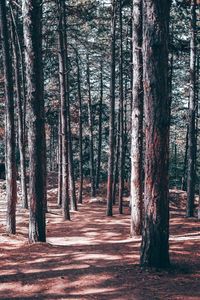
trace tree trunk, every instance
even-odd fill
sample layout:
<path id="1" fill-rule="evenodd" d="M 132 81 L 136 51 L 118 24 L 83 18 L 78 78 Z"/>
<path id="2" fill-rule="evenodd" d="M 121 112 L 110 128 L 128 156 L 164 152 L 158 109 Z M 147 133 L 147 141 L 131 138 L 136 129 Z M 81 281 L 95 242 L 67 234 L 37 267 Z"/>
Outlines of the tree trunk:
<path id="1" fill-rule="evenodd" d="M 196 158 L 196 170 L 198 181 L 198 200 L 197 217 L 199 221 L 200 219 L 200 175 L 199 162 Z M 197 100 L 197 104 L 196 106 L 197 110 L 196 127 L 196 140 L 197 148 L 199 144 L 199 105 Z M 198 99 L 199 95 L 199 77 L 197 77 L 196 84 L 196 99 Z M 197 70 L 196 68 L 197 74 L 199 74 L 200 62 L 200 55 L 197 55 Z M 198 148 L 196 150 L 198 153 L 199 148 Z"/>
<path id="2" fill-rule="evenodd" d="M 122 214 L 123 212 L 123 198 L 124 178 L 124 122 L 123 113 L 124 115 L 123 106 L 124 101 L 123 96 L 123 50 L 122 31 L 122 0 L 120 0 L 119 4 L 120 12 L 119 11 L 120 17 L 120 53 L 119 72 L 119 102 L 120 124 L 120 142 L 119 161 L 119 165 L 120 163 L 119 170 L 119 213 Z"/>
<path id="3" fill-rule="evenodd" d="M 69 72 L 68 55 L 68 51 L 67 30 L 65 9 L 64 7 L 63 16 L 63 41 L 65 48 L 65 54 L 66 74 L 65 78 L 66 82 L 66 104 L 67 122 L 68 142 L 68 166 L 69 182 L 69 186 L 70 200 L 71 210 L 76 211 L 77 211 L 76 189 L 75 186 L 74 170 L 73 157 L 72 143 L 71 132 L 71 124 L 70 107 L 69 86 Z"/>
<path id="4" fill-rule="evenodd" d="M 12 73 L 12 69 L 9 45 L 9 37 L 7 23 L 6 15 L 7 15 L 6 9 L 6 5 L 5 0 L 0 1 L 0 23 L 2 43 L 2 54 L 3 58 L 4 78 L 5 92 L 6 112 L 6 174 L 7 196 L 8 205 L 7 208 L 7 227 L 6 229 L 7 233 L 16 234 L 16 205 L 17 197 L 16 174 L 15 147 L 15 139 L 14 116 L 14 109 L 13 90 Z"/>
<path id="5" fill-rule="evenodd" d="M 65 49 L 66 53 L 66 96 L 67 122 L 68 142 L 68 155 L 69 181 L 70 201 L 71 206 L 71 210 L 76 211 L 77 211 L 76 189 L 75 186 L 74 170 L 73 157 L 72 143 L 71 132 L 71 125 L 70 108 L 69 89 L 69 75 L 68 56 L 67 46 L 68 47 L 67 41 L 66 26 L 66 21 L 64 17 L 64 33 L 63 33 Z"/>
<path id="6" fill-rule="evenodd" d="M 10 9 L 12 18 L 11 25 L 11 33 L 12 45 L 14 61 L 15 76 L 16 86 L 17 99 L 18 119 L 18 138 L 19 144 L 20 160 L 21 180 L 22 202 L 22 207 L 26 209 L 28 208 L 27 190 L 26 183 L 26 178 L 25 157 L 25 147 L 24 134 L 23 119 L 22 102 L 22 98 L 20 82 L 19 65 L 19 59 L 20 55 L 18 55 L 17 45 L 15 37 L 15 35 L 17 36 L 14 16 L 11 5 L 10 4 Z"/>
<path id="7" fill-rule="evenodd" d="M 100 66 L 100 92 L 99 109 L 99 116 L 98 133 L 98 155 L 97 162 L 96 179 L 96 187 L 98 190 L 99 185 L 100 175 L 101 163 L 101 159 L 102 141 L 102 112 L 103 94 L 103 59 L 101 59 Z"/>
<path id="8" fill-rule="evenodd" d="M 133 31 L 133 43 L 132 47 L 133 51 L 133 76 L 132 83 L 133 81 L 132 92 L 132 123 L 131 138 L 131 236 L 139 235 L 142 233 L 143 201 L 143 81 L 142 68 L 143 64 L 142 57 L 142 0 L 133 0 L 133 19 L 132 23 Z"/>
<path id="9" fill-rule="evenodd" d="M 115 143 L 114 160 L 113 179 L 112 196 L 112 202 L 114 206 L 116 203 L 116 189 L 119 176 L 119 159 L 120 141 L 120 111 L 118 114 L 117 127 L 117 131 L 115 137 Z"/>
<path id="10" fill-rule="evenodd" d="M 108 170 L 107 191 L 107 210 L 106 212 L 107 216 L 112 216 L 112 212 L 113 192 L 112 188 L 113 186 L 113 180 L 114 158 L 114 130 L 115 108 L 115 34 L 116 12 L 116 1 L 112 0 L 112 9 L 111 30 L 111 58 L 110 56 L 111 62 L 111 68 L 110 89 L 110 110 L 109 131 L 109 151 Z"/>
<path id="11" fill-rule="evenodd" d="M 26 141 L 26 104 L 27 100 L 26 98 L 25 79 L 25 73 L 24 60 L 22 50 L 22 43 L 20 40 L 19 33 L 18 35 L 18 30 L 12 7 L 12 3 L 10 3 L 11 13 L 12 19 L 14 26 L 15 30 L 16 40 L 18 48 L 19 54 L 19 60 L 21 68 L 21 94 L 23 102 L 22 104 L 23 108 L 22 110 L 23 118 L 22 116 L 23 122 L 22 120 L 23 126 L 23 132 L 24 136 L 23 137 L 23 141 Z"/>
<path id="12" fill-rule="evenodd" d="M 176 125 L 174 131 L 175 131 L 175 135 L 174 140 L 175 138 L 174 143 L 174 169 L 175 185 L 175 189 L 177 189 L 177 138 L 176 129 Z"/>
<path id="13" fill-rule="evenodd" d="M 187 185 L 187 198 L 186 217 L 190 217 L 194 216 L 194 208 L 195 186 L 195 168 L 196 146 L 196 137 L 195 122 L 196 100 L 196 72 L 195 68 L 196 64 L 195 65 L 196 59 L 196 0 L 191 0 L 191 29 L 190 52 L 190 86 L 189 109 L 189 115 L 188 138 L 188 162 Z"/>
<path id="14" fill-rule="evenodd" d="M 81 203 L 82 203 L 83 184 L 83 159 L 82 154 L 83 150 L 82 141 L 82 104 L 81 89 L 80 70 L 79 66 L 78 53 L 76 49 L 76 56 L 77 74 L 78 93 L 79 111 L 79 198 L 78 202 Z"/>
<path id="15" fill-rule="evenodd" d="M 76 194 L 75 181 L 74 174 L 73 155 L 72 145 L 71 130 L 71 121 L 69 107 L 70 106 L 69 102 L 69 98 L 67 95 L 67 117 L 68 115 L 67 122 L 68 141 L 68 163 L 69 171 L 68 169 L 69 177 L 69 186 L 70 198 L 70 202 L 71 210 L 73 211 L 77 211 L 77 205 Z M 68 82 L 68 79 L 67 80 Z M 68 91 L 68 88 L 67 89 Z M 67 93 L 68 95 L 68 92 Z"/>
<path id="16" fill-rule="evenodd" d="M 64 26 L 65 22 L 64 18 L 65 12 L 65 3 L 61 0 L 57 0 L 57 5 L 59 17 L 58 34 L 58 48 L 59 70 L 60 91 L 61 109 L 61 120 L 62 152 L 62 200 L 63 218 L 66 220 L 70 220 L 69 204 L 68 181 L 68 147 L 67 124 L 67 111 L 66 88 L 66 59 L 65 55 L 66 55 L 64 39 Z"/>
<path id="17" fill-rule="evenodd" d="M 62 204 L 62 138 L 61 131 L 62 133 L 61 124 L 61 110 L 59 106 L 59 110 L 58 115 L 59 113 L 58 120 L 58 195 L 57 202 L 58 206 L 61 206 Z"/>
<path id="18" fill-rule="evenodd" d="M 52 133 L 53 129 L 51 124 L 50 126 L 50 130 L 49 143 L 49 170 L 52 171 L 52 166 L 53 152 L 52 136 Z"/>
<path id="19" fill-rule="evenodd" d="M 169 214 L 168 191 L 168 172 L 169 150 L 169 110 L 168 87 L 168 36 L 169 18 L 170 2 L 167 0 L 155 0 L 147 1 L 143 0 L 143 82 L 144 92 L 145 114 L 146 153 L 145 160 L 145 184 L 144 197 L 145 211 L 144 226 L 142 238 L 141 253 L 140 262 L 142 266 L 155 267 L 164 267 L 169 265 L 169 246 L 168 242 L 169 234 Z"/>
<path id="20" fill-rule="evenodd" d="M 93 132 L 93 120 L 92 105 L 91 94 L 90 79 L 89 60 L 89 55 L 87 50 L 87 59 L 86 57 L 87 63 L 87 68 L 86 72 L 87 78 L 88 96 L 88 120 L 89 128 L 90 146 L 90 171 L 91 189 L 91 196 L 95 196 L 96 192 L 95 187 L 95 179 L 94 160 L 94 151 Z"/>
<path id="21" fill-rule="evenodd" d="M 198 194 L 199 192 L 198 199 L 198 206 L 197 217 L 199 221 L 200 219 L 200 183 L 199 185 L 199 189 Z"/>
<path id="22" fill-rule="evenodd" d="M 41 22 L 42 14 L 42 1 L 40 0 L 34 1 L 24 0 L 22 5 L 25 51 L 26 71 L 29 108 L 29 129 L 28 133 L 29 137 L 30 176 L 29 185 L 30 208 L 29 231 L 29 243 L 38 242 L 46 242 L 45 217 L 45 212 L 46 198 L 45 194 L 46 186 L 46 179 L 45 177 L 46 173 L 44 163 L 46 163 L 45 154 L 45 138 L 44 115 L 43 83 L 42 52 L 42 26 Z"/>
<path id="23" fill-rule="evenodd" d="M 186 140 L 185 150 L 184 161 L 183 169 L 182 182 L 181 189 L 184 190 L 186 189 L 186 180 L 185 178 L 187 165 L 187 161 L 188 147 L 188 127 L 187 125 Z"/>

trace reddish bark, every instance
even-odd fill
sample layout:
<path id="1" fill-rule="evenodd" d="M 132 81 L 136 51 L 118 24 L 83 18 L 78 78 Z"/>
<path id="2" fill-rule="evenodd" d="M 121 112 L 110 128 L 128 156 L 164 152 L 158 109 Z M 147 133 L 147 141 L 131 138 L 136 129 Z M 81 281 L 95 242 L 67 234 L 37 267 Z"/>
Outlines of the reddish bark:
<path id="1" fill-rule="evenodd" d="M 140 261 L 142 266 L 159 267 L 164 267 L 169 265 L 169 247 L 168 243 L 169 233 L 169 214 L 168 191 L 168 171 L 169 149 L 169 110 L 168 87 L 168 31 L 170 2 L 166 0 L 161 1 L 157 0 L 143 1 L 143 72 L 145 115 L 146 154 L 145 161 L 145 186 L 144 197 L 145 211 L 144 226 L 141 249 L 141 256 Z"/>

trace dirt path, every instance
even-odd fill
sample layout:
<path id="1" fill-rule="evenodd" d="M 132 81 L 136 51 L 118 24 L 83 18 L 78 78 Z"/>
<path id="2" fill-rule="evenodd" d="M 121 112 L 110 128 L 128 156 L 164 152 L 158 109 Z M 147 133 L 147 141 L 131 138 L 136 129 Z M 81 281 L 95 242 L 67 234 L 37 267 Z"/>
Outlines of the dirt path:
<path id="1" fill-rule="evenodd" d="M 56 190 L 51 181 L 48 194 L 47 233 L 47 244 L 38 243 L 30 245 L 27 243 L 28 227 L 28 212 L 20 208 L 20 203 L 18 204 L 17 217 L 17 236 L 9 236 L 5 234 L 5 191 L 1 189 L 0 214 L 0 299 L 71 299 L 128 300 L 135 299 L 139 300 L 158 299 L 200 299 L 200 223 L 194 218 L 189 220 L 184 217 L 184 210 L 183 201 L 186 194 L 179 192 L 171 191 L 170 250 L 170 255 L 172 266 L 170 270 L 163 271 L 159 270 L 142 270 L 139 266 L 139 254 L 140 238 L 130 239 L 129 232 L 130 212 L 128 207 L 124 207 L 124 215 L 119 215 L 115 206 L 114 211 L 114 217 L 105 217 L 105 204 L 102 198 L 89 199 L 84 195 L 84 204 L 79 206 L 79 211 L 71 213 L 71 221 L 62 221 L 61 210 L 56 207 Z"/>

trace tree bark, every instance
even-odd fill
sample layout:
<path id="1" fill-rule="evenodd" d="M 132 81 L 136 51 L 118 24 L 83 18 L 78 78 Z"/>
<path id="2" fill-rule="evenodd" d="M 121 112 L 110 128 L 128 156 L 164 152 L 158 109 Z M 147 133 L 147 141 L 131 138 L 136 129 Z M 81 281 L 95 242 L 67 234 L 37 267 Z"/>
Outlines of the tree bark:
<path id="1" fill-rule="evenodd" d="M 20 39 L 20 35 L 18 34 L 18 30 L 12 6 L 12 3 L 10 3 L 11 13 L 14 26 L 15 29 L 16 41 L 18 47 L 19 55 L 19 61 L 21 68 L 21 88 L 22 102 L 23 110 L 22 108 L 23 120 L 23 133 L 24 135 L 23 140 L 26 141 L 26 103 L 27 105 L 25 82 L 25 73 L 24 60 L 22 50 L 22 42 Z"/>
<path id="2" fill-rule="evenodd" d="M 199 221 L 200 219 L 200 183 L 199 185 L 199 189 L 198 202 L 198 206 L 197 217 Z"/>
<path id="3" fill-rule="evenodd" d="M 61 109 L 59 106 L 58 119 L 58 195 L 57 202 L 58 206 L 61 206 L 62 204 L 62 136 L 61 131 L 62 133 L 61 122 Z"/>
<path id="4" fill-rule="evenodd" d="M 70 112 L 67 113 L 68 117 L 68 154 L 69 176 L 69 182 L 70 200 L 71 210 L 76 211 L 77 211 L 77 206 L 76 191 L 75 184 L 74 171 L 73 158 L 72 141 L 71 135 Z M 69 105 L 67 105 L 68 109 L 69 111 Z"/>
<path id="5" fill-rule="evenodd" d="M 186 181 L 185 177 L 186 173 L 187 163 L 188 147 L 188 125 L 187 127 L 186 136 L 185 141 L 186 139 L 185 150 L 184 161 L 183 170 L 182 181 L 181 185 L 182 183 L 181 188 L 182 190 L 186 190 Z"/>
<path id="6" fill-rule="evenodd" d="M 169 214 L 168 191 L 168 180 L 169 142 L 169 109 L 168 86 L 168 33 L 169 21 L 170 1 L 166 0 L 155 0 L 147 1 L 143 0 L 143 79 L 145 111 L 145 124 L 146 146 L 145 169 L 145 182 L 144 199 L 145 209 L 144 226 L 142 238 L 140 262 L 142 266 L 155 267 L 165 267 L 169 265 L 169 246 L 168 242 L 169 234 Z"/>
<path id="7" fill-rule="evenodd" d="M 42 26 L 41 22 L 42 16 L 42 0 L 24 0 L 22 4 L 23 22 L 25 49 L 26 74 L 27 80 L 27 87 L 29 106 L 29 129 L 28 133 L 29 137 L 30 176 L 29 185 L 30 208 L 29 231 L 29 243 L 38 242 L 46 242 L 45 216 L 46 196 L 46 169 L 45 138 L 44 115 L 43 83 L 42 51 Z"/>
<path id="8" fill-rule="evenodd" d="M 142 56 L 142 0 L 133 0 L 133 19 L 132 23 L 133 33 L 132 32 L 133 39 L 133 43 L 132 47 L 133 51 L 133 76 L 132 80 L 133 84 L 132 89 L 132 116 L 131 143 L 131 236 L 139 235 L 142 233 L 143 201 L 143 78 L 142 69 L 143 65 Z"/>
<path id="9" fill-rule="evenodd" d="M 195 126 L 196 106 L 196 69 L 195 71 L 196 65 L 196 0 L 191 0 L 191 28 L 190 51 L 190 86 L 189 109 L 189 113 L 188 136 L 188 162 L 187 185 L 187 196 L 186 217 L 190 217 L 194 216 L 194 208 L 195 186 L 195 169 L 196 147 L 196 130 Z"/>
<path id="10" fill-rule="evenodd" d="M 25 150 L 24 131 L 23 120 L 22 101 L 22 97 L 20 81 L 20 72 L 19 74 L 20 67 L 19 60 L 20 56 L 17 48 L 17 44 L 15 36 L 17 36 L 17 34 L 16 30 L 17 30 L 14 16 L 11 5 L 10 4 L 11 18 L 12 16 L 11 27 L 11 36 L 13 53 L 14 63 L 15 76 L 16 86 L 17 99 L 18 121 L 18 138 L 19 144 L 20 160 L 21 180 L 22 202 L 22 207 L 26 209 L 28 208 L 27 190 L 26 183 L 26 177 L 25 158 Z M 19 42 L 18 45 L 19 47 Z"/>
<path id="11" fill-rule="evenodd" d="M 76 49 L 76 56 L 77 74 L 78 93 L 79 111 L 79 198 L 78 202 L 81 203 L 82 203 L 83 184 L 83 156 L 82 135 L 82 105 L 81 88 L 80 71 L 78 55 L 78 51 Z"/>
<path id="12" fill-rule="evenodd" d="M 98 133 L 98 155 L 97 162 L 96 179 L 96 187 L 98 190 L 100 178 L 101 160 L 102 141 L 102 112 L 103 94 L 103 59 L 102 57 L 100 64 L 100 92 L 99 109 L 99 116 Z"/>
<path id="13" fill-rule="evenodd" d="M 90 146 L 90 172 L 91 190 L 91 196 L 95 196 L 96 192 L 95 187 L 95 179 L 94 160 L 94 150 L 93 131 L 93 118 L 92 107 L 91 92 L 90 79 L 89 60 L 89 55 L 87 50 L 87 58 L 86 56 L 87 64 L 87 68 L 86 72 L 87 78 L 88 96 L 88 122 L 89 128 Z"/>
<path id="14" fill-rule="evenodd" d="M 70 220 L 69 203 L 68 180 L 68 146 L 67 123 L 67 111 L 66 88 L 66 59 L 65 55 L 66 55 L 64 39 L 63 34 L 64 36 L 64 26 L 65 22 L 64 18 L 65 10 L 65 3 L 61 0 L 57 0 L 57 6 L 59 17 L 58 15 L 59 20 L 58 29 L 58 48 L 59 70 L 60 91 L 61 109 L 61 125 L 62 147 L 62 200 L 63 218 L 66 220 Z"/>
<path id="15" fill-rule="evenodd" d="M 113 192 L 113 181 L 114 159 L 114 130 L 115 108 L 115 34 L 116 12 L 116 1 L 112 0 L 112 8 L 111 29 L 111 57 L 110 55 L 111 63 L 111 68 L 110 89 L 110 109 L 109 130 L 109 151 L 108 170 L 107 191 L 107 210 L 106 212 L 107 216 L 112 216 L 112 212 Z"/>
<path id="16" fill-rule="evenodd" d="M 6 229 L 7 233 L 16 234 L 16 207 L 17 197 L 16 174 L 15 147 L 15 139 L 14 116 L 14 106 L 13 93 L 12 70 L 11 59 L 10 55 L 9 42 L 9 35 L 8 33 L 6 5 L 5 0 L 0 1 L 0 26 L 2 41 L 2 54 L 3 58 L 4 80 L 5 91 L 6 113 L 6 174 L 7 196 L 7 220 Z"/>
<path id="17" fill-rule="evenodd" d="M 124 178 L 124 118 L 123 116 L 124 112 L 123 108 L 124 102 L 123 96 L 124 98 L 123 91 L 123 51 L 122 30 L 122 0 L 120 0 L 119 4 L 119 8 L 120 30 L 120 52 L 119 73 L 119 101 L 120 125 L 120 142 L 119 161 L 119 165 L 120 163 L 119 170 L 119 213 L 122 214 L 123 212 L 123 198 Z"/>
<path id="18" fill-rule="evenodd" d="M 67 122 L 68 142 L 68 166 L 69 180 L 69 184 L 70 200 L 71 210 L 76 211 L 77 211 L 77 203 L 76 194 L 75 181 L 74 174 L 73 155 L 72 145 L 71 130 L 71 123 L 70 108 L 69 89 L 69 74 L 68 55 L 68 50 L 67 33 L 66 22 L 65 13 L 63 17 L 64 18 L 64 22 L 63 26 L 64 26 L 63 30 L 64 30 L 63 34 L 65 49 L 66 55 L 65 53 L 66 61 L 66 104 Z"/>
<path id="19" fill-rule="evenodd" d="M 114 206 L 116 203 L 116 189 L 119 176 L 119 160 L 120 142 L 120 112 L 118 112 L 117 129 L 115 136 L 115 143 L 114 160 L 113 177 L 112 197 L 112 202 Z"/>

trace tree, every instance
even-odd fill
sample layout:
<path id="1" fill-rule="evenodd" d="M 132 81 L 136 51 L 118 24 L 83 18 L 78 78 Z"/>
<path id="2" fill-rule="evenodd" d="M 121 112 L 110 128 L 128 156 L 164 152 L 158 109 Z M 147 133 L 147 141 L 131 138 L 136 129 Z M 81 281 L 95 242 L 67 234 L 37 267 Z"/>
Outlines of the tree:
<path id="1" fill-rule="evenodd" d="M 23 65 L 22 60 L 23 60 L 21 51 L 21 47 L 17 31 L 17 28 L 15 20 L 14 14 L 11 3 L 10 5 L 11 19 L 11 34 L 12 44 L 14 63 L 15 77 L 16 87 L 17 99 L 18 121 L 18 137 L 19 143 L 20 161 L 21 179 L 22 201 L 22 207 L 27 209 L 28 207 L 27 191 L 26 182 L 26 178 L 25 155 L 25 133 L 24 135 L 25 127 L 23 121 L 22 98 L 23 100 L 23 105 L 25 102 L 25 92 L 23 91 L 24 87 Z M 20 75 L 20 61 L 21 60 L 22 86 L 22 90 L 21 92 Z"/>
<path id="2" fill-rule="evenodd" d="M 144 202 L 145 207 L 144 226 L 142 238 L 140 262 L 142 266 L 157 267 L 164 267 L 169 265 L 169 247 L 168 243 L 169 233 L 169 215 L 168 192 L 168 172 L 169 150 L 169 110 L 168 87 L 168 33 L 169 21 L 170 1 L 166 0 L 161 1 L 157 0 L 143 1 L 143 72 L 145 115 L 145 129 L 146 145 L 145 168 L 145 179 Z"/>
<path id="3" fill-rule="evenodd" d="M 3 58 L 4 78 L 5 92 L 6 110 L 6 174 L 7 196 L 7 204 L 8 202 L 7 211 L 7 226 L 6 230 L 8 234 L 9 233 L 16 234 L 16 208 L 17 196 L 16 173 L 15 148 L 15 139 L 14 116 L 14 106 L 13 93 L 12 70 L 11 59 L 10 55 L 9 42 L 9 36 L 8 32 L 6 4 L 4 0 L 0 1 L 0 25 L 2 41 L 2 52 Z"/>
<path id="4" fill-rule="evenodd" d="M 123 115 L 124 115 L 123 105 L 124 101 L 123 88 L 123 47 L 122 26 L 122 0 L 120 0 L 119 3 L 119 12 L 120 40 L 120 54 L 119 61 L 120 59 L 119 66 L 119 104 L 120 124 L 120 130 L 119 135 L 120 141 L 119 162 L 120 163 L 119 170 L 119 213 L 122 214 L 123 210 L 123 195 L 124 175 L 124 119 Z"/>
<path id="5" fill-rule="evenodd" d="M 61 122 L 61 109 L 59 106 L 58 119 L 58 195 L 57 202 L 58 206 L 61 206 L 62 204 L 62 136 L 61 131 L 62 133 Z"/>
<path id="6" fill-rule="evenodd" d="M 92 102 L 91 94 L 90 75 L 89 56 L 88 50 L 87 49 L 86 58 L 87 67 L 86 72 L 87 81 L 88 97 L 88 121 L 89 129 L 90 147 L 90 172 L 91 190 L 91 195 L 94 196 L 95 196 L 96 192 L 95 183 L 95 178 L 94 159 L 94 149 L 93 130 L 93 121 Z"/>
<path id="7" fill-rule="evenodd" d="M 66 85 L 66 54 L 65 27 L 66 23 L 65 16 L 65 3 L 61 0 L 57 0 L 58 22 L 58 48 L 59 70 L 60 91 L 61 111 L 61 128 L 62 158 L 62 200 L 63 216 L 65 220 L 70 220 L 69 203 L 68 181 L 69 177 L 68 170 L 68 145 L 67 122 L 67 105 L 66 92 L 67 94 Z"/>
<path id="8" fill-rule="evenodd" d="M 114 160 L 113 177 L 112 197 L 112 202 L 114 206 L 116 203 L 116 198 L 115 200 L 116 194 L 117 182 L 118 180 L 119 174 L 119 159 L 120 141 L 120 111 L 118 112 L 117 121 L 117 128 L 115 138 L 115 143 Z"/>
<path id="9" fill-rule="evenodd" d="M 133 0 L 133 10 L 132 31 L 133 43 L 132 47 L 133 59 L 133 73 L 132 100 L 132 119 L 131 126 L 132 124 L 131 135 L 131 200 L 131 236 L 140 235 L 142 232 L 143 199 L 143 132 L 143 83 L 142 68 L 143 64 L 142 59 L 142 0 Z"/>
<path id="10" fill-rule="evenodd" d="M 96 177 L 96 187 L 98 190 L 100 178 L 101 160 L 102 144 L 102 112 L 103 94 L 103 58 L 101 58 L 100 65 L 100 91 L 99 108 L 99 114 L 98 131 L 98 155 L 97 160 Z"/>
<path id="11" fill-rule="evenodd" d="M 46 195 L 45 196 L 46 188 L 46 179 L 45 177 L 46 173 L 45 139 L 44 116 L 43 82 L 42 53 L 42 0 L 23 0 L 22 5 L 23 23 L 25 50 L 26 75 L 28 99 L 29 103 L 29 127 L 28 131 L 29 139 L 30 175 L 29 186 L 30 208 L 29 233 L 29 242 L 31 243 L 40 241 L 41 242 L 46 242 L 45 217 Z"/>
<path id="12" fill-rule="evenodd" d="M 81 203 L 82 203 L 83 184 L 83 158 L 82 160 L 83 154 L 82 137 L 83 137 L 82 132 L 82 103 L 81 88 L 80 69 L 79 65 L 79 61 L 78 52 L 76 48 L 75 53 L 76 51 L 76 56 L 77 74 L 77 80 L 78 88 L 77 86 L 78 92 L 79 112 L 79 198 L 78 202 Z"/>
<path id="13" fill-rule="evenodd" d="M 72 144 L 71 131 L 71 123 L 70 108 L 70 104 L 69 85 L 69 77 L 68 48 L 67 35 L 67 31 L 65 18 L 64 16 L 63 38 L 64 38 L 63 42 L 64 42 L 66 62 L 66 70 L 67 70 L 65 78 L 66 82 L 66 104 L 67 122 L 68 142 L 68 168 L 69 180 L 70 198 L 71 210 L 77 211 L 76 188 L 75 190 L 75 186 L 74 172 L 73 157 Z"/>
<path id="14" fill-rule="evenodd" d="M 187 127 L 186 137 L 185 140 L 186 140 L 185 147 L 185 151 L 184 160 L 183 167 L 182 176 L 181 189 L 184 190 L 185 190 L 186 183 L 185 180 L 186 182 L 185 178 L 186 172 L 187 163 L 188 147 L 188 125 Z"/>
<path id="15" fill-rule="evenodd" d="M 113 180 L 114 158 L 114 130 L 115 108 L 115 36 L 116 8 L 116 4 L 115 0 L 112 0 L 112 8 L 111 29 L 111 56 L 110 54 L 111 65 L 110 90 L 110 110 L 109 131 L 109 152 L 108 171 L 107 192 L 107 216 L 112 216 L 113 190 Z"/>
<path id="16" fill-rule="evenodd" d="M 190 86 L 189 109 L 189 113 L 188 136 L 188 162 L 187 185 L 187 203 L 186 216 L 191 218 L 194 214 L 194 207 L 195 185 L 195 171 L 196 149 L 196 123 L 195 119 L 196 111 L 196 58 L 196 0 L 191 0 L 191 28 L 190 51 Z"/>

